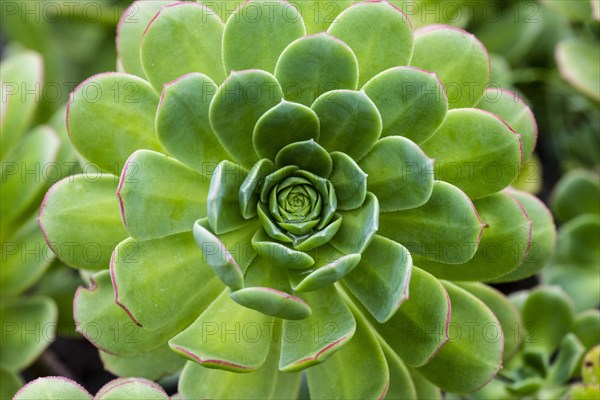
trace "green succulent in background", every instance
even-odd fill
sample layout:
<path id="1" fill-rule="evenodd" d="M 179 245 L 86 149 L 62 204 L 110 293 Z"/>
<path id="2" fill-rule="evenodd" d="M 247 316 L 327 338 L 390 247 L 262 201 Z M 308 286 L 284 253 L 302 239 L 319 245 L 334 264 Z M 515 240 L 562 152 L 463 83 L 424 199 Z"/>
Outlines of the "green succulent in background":
<path id="1" fill-rule="evenodd" d="M 182 397 L 239 398 L 296 398 L 304 370 L 312 398 L 440 398 L 440 389 L 462 393 L 476 390 L 492 378 L 518 346 L 521 338 L 503 340 L 519 314 L 501 294 L 479 281 L 510 281 L 534 274 L 549 258 L 555 235 L 551 214 L 534 196 L 508 188 L 535 145 L 536 123 L 527 106 L 512 93 L 486 87 L 491 69 L 485 49 L 473 36 L 457 28 L 438 26 L 413 31 L 408 18 L 388 2 L 342 3 L 334 23 L 312 18 L 306 3 L 248 1 L 222 21 L 225 12 L 200 3 L 136 2 L 122 15 L 117 42 L 121 72 L 96 75 L 83 82 L 70 97 L 67 120 L 71 141 L 82 157 L 95 163 L 105 173 L 92 179 L 83 175 L 57 183 L 47 192 L 38 217 L 50 246 L 62 261 L 75 268 L 97 272 L 75 296 L 74 314 L 79 331 L 98 347 L 107 369 L 119 375 L 158 379 L 182 370 L 178 388 Z"/>
<path id="2" fill-rule="evenodd" d="M 581 398 L 572 394 L 577 392 L 590 395 L 597 392 L 597 382 L 592 380 L 594 363 L 597 365 L 597 351 L 600 340 L 600 311 L 594 308 L 576 314 L 572 301 L 566 293 L 556 286 L 542 286 L 534 289 L 513 294 L 511 298 L 520 311 L 520 321 L 510 330 L 515 334 L 523 334 L 523 343 L 516 354 L 506 364 L 495 379 L 478 391 L 468 396 L 448 395 L 448 398 L 493 399 L 520 399 L 524 398 L 539 399 Z M 590 354 L 582 362 L 586 351 Z"/>
<path id="3" fill-rule="evenodd" d="M 36 112 L 43 81 L 43 60 L 37 53 L 23 52 L 4 59 L 0 65 L 2 98 L 0 123 L 1 127 L 1 173 L 0 240 L 2 248 L 2 266 L 0 270 L 1 315 L 2 333 L 0 364 L 1 368 L 0 383 L 2 398 L 11 397 L 22 383 L 18 373 L 32 363 L 55 338 L 58 308 L 51 297 L 69 295 L 69 291 L 59 290 L 53 285 L 51 292 L 39 290 L 39 286 L 44 280 L 44 274 L 50 268 L 60 271 L 59 263 L 54 261 L 54 256 L 48 249 L 36 220 L 38 210 L 45 191 L 55 182 L 67 174 L 76 163 L 75 154 L 67 139 L 64 109 L 60 111 L 45 125 L 32 126 Z M 67 307 L 66 315 L 72 314 Z M 75 291 L 71 287 L 70 296 Z"/>
<path id="4" fill-rule="evenodd" d="M 561 222 L 555 254 L 551 259 L 548 266 L 542 271 L 541 277 L 543 282 L 561 287 L 573 298 L 577 310 L 583 310 L 600 306 L 600 288 L 598 284 L 598 277 L 600 273 L 600 176 L 595 172 L 584 170 L 573 170 L 565 175 L 559 182 L 553 192 L 550 205 L 557 221 Z"/>
<path id="5" fill-rule="evenodd" d="M 600 345 L 599 345 L 588 351 L 583 360 L 581 373 L 583 382 L 572 385 L 568 394 L 568 398 L 574 400 L 590 400 L 598 398 L 600 395 Z"/>
<path id="6" fill-rule="evenodd" d="M 59 400 L 137 400 L 141 399 L 154 400 L 169 400 L 170 398 L 161 386 L 151 381 L 141 378 L 117 378 L 105 384 L 94 397 L 75 381 L 62 377 L 46 377 L 44 378 L 39 378 L 27 384 L 15 395 L 14 400 L 38 400 L 44 398 L 49 398 Z"/>

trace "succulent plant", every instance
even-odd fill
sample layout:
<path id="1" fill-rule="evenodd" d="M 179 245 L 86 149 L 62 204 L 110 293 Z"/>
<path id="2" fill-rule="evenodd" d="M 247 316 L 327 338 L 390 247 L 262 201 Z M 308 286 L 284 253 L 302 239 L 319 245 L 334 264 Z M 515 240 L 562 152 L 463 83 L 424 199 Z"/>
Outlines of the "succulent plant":
<path id="1" fill-rule="evenodd" d="M 93 177 L 82 175 L 58 183 L 47 192 L 38 218 L 51 248 L 68 266 L 95 271 L 89 288 L 79 288 L 73 304 L 78 330 L 101 350 L 105 366 L 114 373 L 155 378 L 177 372 L 188 358 L 178 385 L 182 397 L 237 398 L 296 398 L 303 370 L 312 398 L 405 398 L 440 397 L 440 389 L 461 393 L 476 390 L 496 375 L 504 355 L 514 352 L 519 342 L 502 339 L 516 315 L 503 295 L 476 281 L 512 280 L 535 273 L 548 259 L 555 235 L 551 215 L 537 198 L 508 188 L 536 144 L 536 123 L 527 105 L 512 93 L 487 87 L 490 65 L 485 49 L 470 33 L 441 25 L 414 31 L 405 15 L 388 2 L 342 3 L 333 23 L 313 19 L 305 3 L 247 1 L 222 22 L 223 11 L 200 3 L 136 2 L 123 15 L 118 30 L 119 63 L 125 72 L 101 74 L 84 81 L 71 95 L 67 119 L 70 138 L 82 157 L 96 164 L 104 173 Z"/>
<path id="2" fill-rule="evenodd" d="M 46 294 L 38 288 L 50 266 L 59 272 L 58 263 L 46 244 L 36 219 L 41 200 L 50 185 L 69 173 L 76 164 L 75 153 L 67 139 L 64 108 L 56 113 L 47 124 L 35 126 L 34 121 L 38 116 L 38 108 L 43 82 L 43 60 L 39 54 L 28 51 L 14 53 L 0 63 L 1 73 L 0 147 L 2 200 L 0 208 L 0 241 L 2 249 L 2 267 L 0 271 L 0 290 L 1 296 L 0 315 L 2 338 L 0 345 L 0 394 L 2 398 L 11 398 L 22 384 L 19 372 L 32 364 L 54 339 L 56 331 L 58 307 L 51 297 L 62 296 L 69 292 L 54 285 L 46 285 Z"/>
<path id="3" fill-rule="evenodd" d="M 38 400 L 44 398 L 49 398 L 59 400 L 137 400 L 141 399 L 154 400 L 169 400 L 170 398 L 160 385 L 148 380 L 140 378 L 120 378 L 112 380 L 106 384 L 93 396 L 77 383 L 70 379 L 62 377 L 44 377 L 32 381 L 26 385 L 14 396 L 13 400 Z"/>
<path id="4" fill-rule="evenodd" d="M 513 327 L 514 331 L 520 330 L 523 337 L 523 343 L 516 354 L 508 361 L 495 379 L 478 391 L 467 396 L 458 396 L 450 395 L 449 398 L 490 399 L 516 399 L 527 398 L 544 399 L 579 398 L 570 396 L 564 397 L 569 393 L 591 394 L 598 390 L 597 385 L 591 378 L 594 374 L 594 356 L 597 360 L 597 349 L 600 342 L 600 312 L 595 308 L 576 314 L 573 302 L 563 290 L 555 286 L 541 286 L 529 291 L 518 292 L 510 296 L 520 310 L 520 317 Z M 589 353 L 586 360 L 582 361 L 585 352 Z"/>

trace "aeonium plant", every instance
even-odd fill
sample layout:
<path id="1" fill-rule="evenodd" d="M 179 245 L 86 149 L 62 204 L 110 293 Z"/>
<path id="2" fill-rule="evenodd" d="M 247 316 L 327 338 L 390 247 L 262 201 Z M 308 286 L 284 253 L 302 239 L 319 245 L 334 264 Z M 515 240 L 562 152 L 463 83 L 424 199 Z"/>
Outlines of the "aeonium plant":
<path id="1" fill-rule="evenodd" d="M 94 75 L 72 93 L 67 120 L 71 140 L 83 157 L 97 164 L 104 174 L 93 177 L 83 175 L 57 183 L 47 194 L 38 216 L 50 246 L 64 262 L 76 268 L 96 271 L 89 288 L 80 288 L 73 303 L 77 329 L 100 349 L 106 367 L 117 374 L 155 379 L 182 369 L 178 390 L 183 398 L 296 398 L 304 372 L 312 398 L 405 398 L 440 397 L 440 389 L 461 393 L 475 390 L 491 379 L 519 345 L 520 337 L 503 338 L 518 314 L 500 293 L 478 282 L 519 279 L 536 272 L 549 256 L 554 236 L 552 218 L 541 202 L 530 195 L 508 189 L 535 143 L 536 126 L 529 108 L 515 95 L 487 86 L 490 66 L 485 49 L 470 33 L 439 25 L 414 32 L 405 14 L 387 2 L 361 2 L 346 8 L 321 32 L 306 10 L 284 2 L 247 1 L 224 21 L 209 6 L 198 3 L 136 2 L 122 17 L 117 41 L 122 72 Z"/>

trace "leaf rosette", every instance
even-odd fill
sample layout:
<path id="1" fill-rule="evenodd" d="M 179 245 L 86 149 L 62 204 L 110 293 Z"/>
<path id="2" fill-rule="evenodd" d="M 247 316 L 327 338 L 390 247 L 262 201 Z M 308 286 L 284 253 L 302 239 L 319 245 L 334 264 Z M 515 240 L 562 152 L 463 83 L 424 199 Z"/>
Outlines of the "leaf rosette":
<path id="1" fill-rule="evenodd" d="M 174 351 L 189 360 L 182 373 L 179 390 L 184 397 L 296 397 L 302 370 L 306 370 L 311 397 L 320 398 L 418 397 L 420 390 L 465 392 L 477 389 L 498 372 L 503 352 L 502 339 L 448 341 L 449 324 L 500 325 L 492 310 L 503 310 L 505 299 L 489 288 L 492 306 L 449 280 L 487 281 L 504 277 L 526 264 L 540 261 L 527 255 L 533 239 L 546 243 L 553 225 L 542 204 L 532 196 L 507 189 L 519 171 L 522 159 L 535 148 L 535 121 L 524 102 L 488 101 L 493 96 L 506 100 L 507 92 L 485 88 L 490 68 L 485 48 L 470 34 L 455 28 L 436 26 L 414 32 L 405 14 L 388 2 L 341 3 L 341 11 L 325 32 L 309 19 L 304 3 L 246 1 L 229 16 L 200 3 L 136 2 L 121 18 L 117 43 L 122 72 L 93 76 L 72 93 L 67 124 L 75 148 L 106 173 L 94 183 L 82 177 L 58 183 L 48 192 L 39 218 L 50 243 L 94 239 L 102 248 L 119 239 L 113 253 L 103 253 L 93 262 L 82 253 L 61 254 L 68 265 L 98 271 L 89 289 L 79 289 L 73 306 L 79 329 L 101 350 L 107 369 L 155 378 L 182 367 Z M 84 329 L 92 322 L 105 328 L 112 324 L 131 329 L 135 344 L 91 334 Z M 409 324 L 412 333 L 401 336 L 398 332 Z M 134 10 L 140 18 L 128 21 Z M 439 328 L 433 335 L 426 325 Z"/>

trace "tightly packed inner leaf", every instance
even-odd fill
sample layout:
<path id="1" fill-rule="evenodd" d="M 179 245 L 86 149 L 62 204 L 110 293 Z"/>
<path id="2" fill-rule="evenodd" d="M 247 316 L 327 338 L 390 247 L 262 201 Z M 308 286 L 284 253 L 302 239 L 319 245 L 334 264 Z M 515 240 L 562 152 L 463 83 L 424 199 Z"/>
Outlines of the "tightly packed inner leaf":
<path id="1" fill-rule="evenodd" d="M 139 18 L 145 30 L 121 27 L 120 51 L 126 73 L 93 76 L 76 90 L 70 102 L 69 131 L 81 153 L 108 173 L 115 162 L 124 164 L 114 198 L 98 196 L 103 225 L 86 224 L 86 234 L 102 236 L 125 229 L 129 237 L 116 246 L 108 272 L 100 271 L 91 290 L 81 290 L 75 301 L 77 323 L 131 320 L 144 341 L 126 348 L 103 337 L 93 342 L 115 356 L 143 356 L 168 346 L 189 361 L 179 382 L 182 395 L 192 397 L 293 397 L 285 387 L 297 388 L 297 371 L 307 369 L 308 386 L 314 398 L 380 398 L 407 382 L 410 394 L 436 386 L 460 392 L 474 391 L 497 372 L 503 353 L 502 339 L 449 342 L 449 323 L 499 324 L 482 300 L 460 287 L 438 279 L 468 280 L 493 279 L 518 271 L 533 240 L 531 221 L 520 202 L 506 191 L 535 143 L 531 116 L 524 102 L 499 109 L 506 119 L 470 106 L 482 103 L 490 67 L 485 50 L 472 36 L 449 26 L 414 32 L 405 14 L 387 2 L 338 3 L 342 7 L 331 25 L 310 21 L 305 7 L 287 3 L 250 0 L 224 20 L 206 4 L 176 3 L 158 9 L 137 2 L 153 19 Z M 51 240 L 70 240 L 79 233 L 74 223 L 56 230 L 58 218 L 72 217 L 54 201 L 97 186 L 81 182 L 81 186 L 58 184 L 47 196 L 47 205 L 39 217 Z M 91 101 L 84 91 L 96 83 L 107 89 L 111 84 L 140 86 L 138 102 L 107 96 Z M 499 244 L 502 250 L 517 248 L 520 256 L 491 260 L 477 250 L 483 245 Z M 480 85 L 469 97 L 461 88 L 473 79 Z M 458 355 L 461 369 L 445 375 Z M 71 257 L 70 266 L 85 268 L 83 261 Z M 92 298 L 101 299 L 102 308 L 91 309 Z M 113 216 L 120 209 L 121 221 Z"/>

